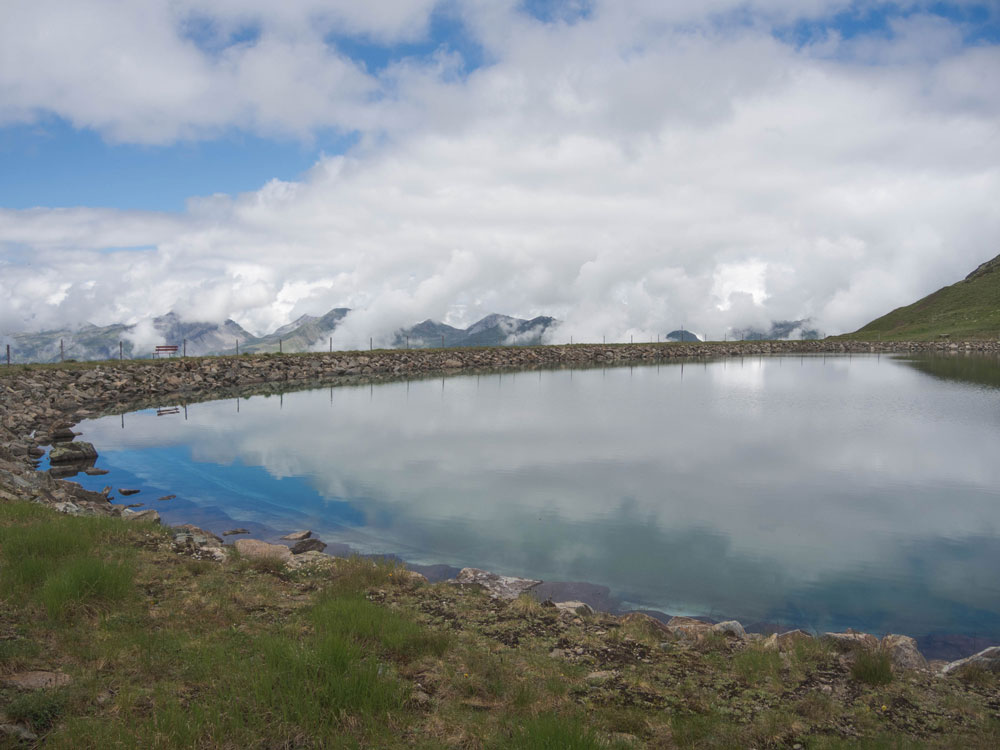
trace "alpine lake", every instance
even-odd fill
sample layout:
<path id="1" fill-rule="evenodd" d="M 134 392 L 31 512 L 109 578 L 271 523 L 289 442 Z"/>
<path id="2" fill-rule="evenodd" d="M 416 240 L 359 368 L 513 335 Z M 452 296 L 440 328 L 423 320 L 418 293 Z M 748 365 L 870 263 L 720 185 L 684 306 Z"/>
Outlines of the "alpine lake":
<path id="1" fill-rule="evenodd" d="M 193 523 L 219 534 L 238 527 L 269 541 L 294 530 L 310 529 L 335 553 L 390 554 L 438 579 L 467 566 L 565 584 L 547 588 L 613 611 L 637 609 L 737 620 L 754 629 L 858 630 L 913 635 L 928 656 L 963 655 L 1000 641 L 1000 360 L 989 356 L 824 356 L 737 358 L 609 368 L 497 372 L 316 389 L 151 409 L 86 421 L 76 427 L 101 453 L 96 465 L 110 473 L 72 478 L 90 490 L 136 488 L 140 494 L 113 500 L 157 510 L 167 524 Z"/>

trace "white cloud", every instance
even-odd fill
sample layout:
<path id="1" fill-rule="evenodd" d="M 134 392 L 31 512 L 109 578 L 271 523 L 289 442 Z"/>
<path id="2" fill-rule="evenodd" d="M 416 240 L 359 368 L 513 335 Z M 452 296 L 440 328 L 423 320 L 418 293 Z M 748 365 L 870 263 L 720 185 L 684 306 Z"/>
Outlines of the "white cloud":
<path id="1" fill-rule="evenodd" d="M 433 5 L 398 3 L 377 14 L 353 3 L 170 5 L 150 1 L 143 4 L 74 3 L 65 14 L 41 3 L 5 5 L 0 41 L 0 121 L 22 121 L 50 111 L 116 139 L 157 143 L 240 127 L 262 133 L 308 134 L 320 127 L 360 131 L 361 141 L 348 155 L 325 157 L 299 182 L 273 181 L 246 195 L 194 198 L 180 215 L 85 209 L 0 210 L 5 296 L 0 302 L 0 330 L 86 320 L 138 319 L 175 309 L 189 317 L 233 318 L 259 332 L 337 305 L 357 308 L 338 336 L 344 346 L 386 341 L 394 329 L 430 316 L 464 325 L 489 312 L 554 315 L 568 321 L 559 335 L 584 340 L 650 338 L 682 326 L 716 338 L 727 328 L 809 317 L 825 332 L 844 331 L 960 277 L 998 251 L 1000 175 L 999 99 L 991 82 L 1000 78 L 1000 48 L 962 46 L 959 25 L 917 14 L 898 24 L 895 38 L 842 40 L 833 33 L 797 49 L 771 35 L 771 26 L 843 8 L 839 2 L 595 3 L 589 16 L 544 24 L 518 12 L 516 3 L 448 3 L 485 51 L 487 65 L 464 76 L 455 53 L 405 60 L 373 72 L 322 41 L 336 31 L 386 43 L 424 39 Z M 198 9 L 213 21 L 205 27 L 220 40 L 249 24 L 260 28 L 260 38 L 213 50 L 189 40 L 182 22 Z M 738 10 L 750 23 L 719 22 Z"/>

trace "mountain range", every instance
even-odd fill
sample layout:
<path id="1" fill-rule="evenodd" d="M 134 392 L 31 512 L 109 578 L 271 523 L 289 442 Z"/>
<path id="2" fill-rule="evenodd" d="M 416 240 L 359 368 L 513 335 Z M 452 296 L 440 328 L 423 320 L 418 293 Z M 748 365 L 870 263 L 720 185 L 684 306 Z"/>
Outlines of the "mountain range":
<path id="1" fill-rule="evenodd" d="M 178 344 L 188 356 L 234 354 L 238 346 L 240 353 L 286 352 L 298 352 L 321 348 L 349 312 L 350 308 L 335 308 L 321 316 L 306 315 L 263 336 L 255 336 L 231 319 L 220 324 L 207 322 L 186 322 L 173 312 L 152 319 L 154 334 L 140 338 L 137 326 L 120 323 L 103 326 L 86 324 L 76 329 L 65 328 L 33 333 L 18 333 L 5 337 L 12 349 L 12 361 L 48 363 L 63 359 L 82 360 L 115 359 L 121 354 L 128 358 L 150 357 L 155 343 Z M 492 313 L 464 330 L 431 320 L 397 331 L 392 342 L 393 348 L 414 348 L 507 345 L 533 345 L 541 343 L 543 335 L 559 323 L 553 317 L 541 316 L 528 320 Z M 156 340 L 142 349 L 134 342 L 141 339 Z"/>

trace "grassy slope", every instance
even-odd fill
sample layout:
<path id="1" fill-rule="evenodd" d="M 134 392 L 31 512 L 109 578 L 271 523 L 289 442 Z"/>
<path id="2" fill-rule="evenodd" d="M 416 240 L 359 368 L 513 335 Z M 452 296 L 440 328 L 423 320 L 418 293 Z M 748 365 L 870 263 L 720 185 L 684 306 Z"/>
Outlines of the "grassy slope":
<path id="1" fill-rule="evenodd" d="M 932 340 L 946 333 L 951 339 L 971 339 L 994 338 L 1000 336 L 1000 255 L 965 279 L 942 289 L 908 306 L 898 308 L 868 324 L 854 333 L 839 337 L 863 340 Z"/>
<path id="2" fill-rule="evenodd" d="M 807 642 L 785 655 L 717 636 L 692 645 L 676 642 L 645 620 L 627 621 L 607 615 L 560 614 L 526 597 L 508 604 L 451 584 L 419 584 L 396 567 L 349 559 L 297 570 L 232 558 L 223 564 L 193 560 L 170 551 L 168 530 L 114 519 L 69 517 L 26 503 L 0 503 L 0 677 L 28 669 L 59 669 L 73 678 L 67 687 L 29 692 L 0 687 L 0 713 L 35 730 L 45 748 L 408 747 L 412 748 L 789 747 L 799 741 L 807 748 L 993 748 L 1000 742 L 998 677 L 982 673 L 946 679 L 916 674 L 893 677 L 882 655 L 872 654 L 852 667 L 820 641 Z"/>

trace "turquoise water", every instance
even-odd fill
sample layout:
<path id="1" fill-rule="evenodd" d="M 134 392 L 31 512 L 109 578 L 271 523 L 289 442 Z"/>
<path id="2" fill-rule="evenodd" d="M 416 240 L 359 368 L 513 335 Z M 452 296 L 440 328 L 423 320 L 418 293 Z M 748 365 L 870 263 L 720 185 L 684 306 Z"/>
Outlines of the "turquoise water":
<path id="1" fill-rule="evenodd" d="M 938 638 L 1000 643 L 1000 371 L 997 359 L 956 360 L 829 356 L 749 359 L 620 368 L 509 373 L 332 388 L 189 405 L 162 417 L 152 410 L 84 422 L 77 429 L 98 448 L 107 476 L 76 478 L 87 487 L 135 487 L 142 493 L 115 502 L 143 502 L 173 523 L 192 522 L 218 532 L 241 526 L 266 539 L 303 527 L 364 553 L 392 553 L 415 563 L 481 567 L 505 574 L 603 585 L 618 605 L 827 630 L 845 628 L 908 633 L 933 646 Z"/>

